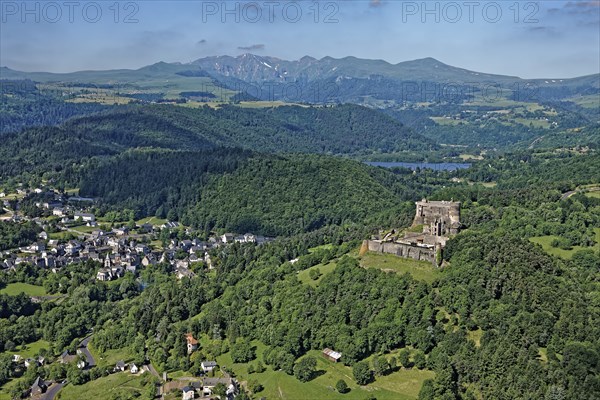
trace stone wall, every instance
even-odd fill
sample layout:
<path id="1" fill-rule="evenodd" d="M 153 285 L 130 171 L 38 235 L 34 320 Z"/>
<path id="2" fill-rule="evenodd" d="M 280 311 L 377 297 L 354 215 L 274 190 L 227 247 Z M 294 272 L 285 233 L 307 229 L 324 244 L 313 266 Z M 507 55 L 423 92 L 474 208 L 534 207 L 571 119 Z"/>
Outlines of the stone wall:
<path id="1" fill-rule="evenodd" d="M 424 247 L 398 242 L 384 242 L 377 240 L 367 240 L 362 244 L 367 246 L 369 251 L 374 252 L 392 254 L 400 257 L 414 259 L 416 260 L 429 262 L 436 266 L 436 251 L 435 247 Z"/>

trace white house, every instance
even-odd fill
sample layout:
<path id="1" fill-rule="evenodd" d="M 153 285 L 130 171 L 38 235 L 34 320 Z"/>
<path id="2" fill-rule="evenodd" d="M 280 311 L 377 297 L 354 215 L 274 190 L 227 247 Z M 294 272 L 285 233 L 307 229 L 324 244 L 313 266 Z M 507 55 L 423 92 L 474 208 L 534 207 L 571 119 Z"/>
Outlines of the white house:
<path id="1" fill-rule="evenodd" d="M 195 395 L 195 391 L 194 387 L 190 386 L 186 386 L 182 388 L 182 394 L 183 392 L 182 399 L 183 400 L 189 400 L 194 399 Z"/>
<path id="2" fill-rule="evenodd" d="M 224 243 L 230 243 L 234 242 L 235 238 L 235 235 L 232 233 L 226 233 L 221 236 L 221 241 Z"/>
<path id="3" fill-rule="evenodd" d="M 85 222 L 90 222 L 95 221 L 95 217 L 94 214 L 84 213 L 75 213 L 74 215 L 74 219 L 77 220 L 81 220 Z"/>
<path id="4" fill-rule="evenodd" d="M 121 360 L 117 362 L 115 367 L 114 370 L 115 371 L 121 371 L 121 372 L 125 371 L 127 364 L 122 360 Z"/>
<path id="5" fill-rule="evenodd" d="M 203 361 L 202 363 L 201 361 L 201 366 L 204 372 L 209 372 L 213 370 L 217 365 L 216 361 Z"/>
<path id="6" fill-rule="evenodd" d="M 198 341 L 193 337 L 192 333 L 186 333 L 185 336 L 187 344 L 187 348 L 188 354 L 190 354 L 198 348 Z"/>
<path id="7" fill-rule="evenodd" d="M 220 383 L 226 387 L 226 393 L 228 397 L 233 395 L 237 392 L 236 384 L 234 380 L 230 378 L 204 378 L 203 381 L 202 394 L 205 396 L 210 396 L 213 394 L 212 392 L 215 386 Z"/>

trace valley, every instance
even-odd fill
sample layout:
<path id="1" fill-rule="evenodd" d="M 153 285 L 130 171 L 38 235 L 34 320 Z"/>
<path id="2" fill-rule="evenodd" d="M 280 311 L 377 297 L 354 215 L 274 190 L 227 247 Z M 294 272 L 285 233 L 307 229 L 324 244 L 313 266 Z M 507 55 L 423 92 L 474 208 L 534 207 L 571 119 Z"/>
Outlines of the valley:
<path id="1" fill-rule="evenodd" d="M 596 399 L 600 380 L 598 284 L 600 260 L 600 181 L 598 75 L 567 79 L 528 79 L 468 71 L 428 58 L 396 64 L 356 58 L 306 57 L 293 61 L 248 54 L 202 58 L 185 64 L 163 62 L 134 70 L 87 71 L 63 74 L 22 72 L 2 67 L 0 85 L 0 399 L 193 399 L 354 399 L 358 400 L 511 399 Z M 484 88 L 501 86 L 500 95 L 490 96 Z"/>

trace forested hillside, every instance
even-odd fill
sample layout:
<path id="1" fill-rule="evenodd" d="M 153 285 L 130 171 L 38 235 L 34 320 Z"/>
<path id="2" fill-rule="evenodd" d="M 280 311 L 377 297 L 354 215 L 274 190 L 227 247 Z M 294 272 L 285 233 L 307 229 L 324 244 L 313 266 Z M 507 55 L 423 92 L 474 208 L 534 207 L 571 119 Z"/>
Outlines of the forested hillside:
<path id="1" fill-rule="evenodd" d="M 207 106 L 199 109 L 157 105 L 144 107 L 134 106 L 123 107 L 115 111 L 74 119 L 53 130 L 35 128 L 8 135 L 3 140 L 2 148 L 20 149 L 25 142 L 31 145 L 42 145 L 44 140 L 49 140 L 48 146 L 65 141 L 67 137 L 83 141 L 79 146 L 84 154 L 88 146 L 105 144 L 120 149 L 131 147 L 150 146 L 177 149 L 204 148 L 214 145 L 243 148 L 266 152 L 298 152 L 348 154 L 408 150 L 424 150 L 436 147 L 432 142 L 412 132 L 397 122 L 373 110 L 358 106 L 350 105 L 331 107 L 303 107 L 295 106 L 260 109 L 248 109 L 232 106 L 224 106 L 215 110 Z M 49 152 L 58 153 L 60 149 L 48 149 Z"/>
<path id="2" fill-rule="evenodd" d="M 150 215 L 156 215 L 160 217 L 167 217 L 172 220 L 181 218 L 187 211 L 202 200 L 202 191 L 205 184 L 221 175 L 243 167 L 251 152 L 237 149 L 218 148 L 204 151 L 181 151 L 149 149 L 132 150 L 107 160 L 97 160 L 87 163 L 82 168 L 68 169 L 62 176 L 65 181 L 77 187 L 82 195 L 99 198 L 102 206 L 108 209 L 126 209 L 133 210 L 138 218 Z"/>
<path id="3" fill-rule="evenodd" d="M 0 145 L 0 177 L 17 182 L 20 178 L 38 185 L 42 178 L 51 180 L 60 188 L 77 187 L 82 195 L 98 198 L 102 209 L 131 209 L 138 218 L 154 215 L 176 219 L 207 231 L 216 228 L 276 235 L 310 231 L 323 226 L 348 222 L 389 220 L 397 211 L 397 199 L 412 199 L 414 194 L 402 195 L 405 188 L 396 175 L 348 160 L 307 156 L 269 155 L 264 153 L 338 153 L 347 154 L 429 148 L 433 145 L 382 114 L 359 106 L 348 105 L 335 107 L 283 107 L 268 109 L 245 109 L 233 107 L 191 109 L 169 106 L 127 107 L 119 110 L 73 119 L 60 126 L 32 128 L 7 134 Z M 249 150 L 259 151 L 252 158 Z"/>
<path id="4" fill-rule="evenodd" d="M 599 310 L 596 301 L 599 258 L 598 253 L 584 251 L 569 260 L 549 256 L 538 246 L 522 238 L 519 231 L 504 228 L 514 219 L 508 207 L 472 204 L 464 206 L 469 229 L 450 241 L 444 257 L 447 264 L 431 285 L 410 276 L 361 268 L 355 256 L 344 255 L 365 234 L 359 230 L 327 228 L 260 247 L 237 245 L 215 255 L 216 277 L 203 273 L 191 280 L 165 279 L 161 267 L 145 270 L 144 279 L 152 285 L 136 297 L 108 307 L 109 302 L 135 294 L 127 284 L 110 290 L 102 284 L 88 294 L 77 292 L 78 299 L 96 299 L 105 305 L 101 326 L 96 326 L 95 344 L 99 349 L 130 348 L 141 358 L 139 343 L 147 343 L 146 353 L 157 366 L 169 370 L 195 370 L 199 361 L 186 357 L 182 336 L 186 332 L 193 332 L 196 337 L 207 336 L 213 339 L 201 351 L 205 357 L 216 357 L 254 339 L 268 347 L 260 360 L 271 370 L 292 375 L 295 367 L 308 351 L 331 346 L 344 353 L 344 362 L 357 371 L 365 369 L 366 384 L 391 372 L 385 357 L 391 350 L 408 348 L 416 368 L 435 370 L 435 378 L 424 383 L 418 399 L 596 399 L 599 393 Z M 314 253 L 318 260 L 335 260 L 336 266 L 316 287 L 298 281 L 296 271 L 307 266 Z M 559 205 L 560 200 L 546 200 L 541 206 L 532 203 L 522 207 L 525 212 L 519 217 L 523 224 L 535 224 L 535 214 Z M 581 199 L 567 200 L 564 209 L 568 214 L 579 213 Z M 327 249 L 307 254 L 308 248 L 325 243 L 333 244 Z M 600 204 L 592 199 L 586 209 L 595 214 Z M 47 323 L 32 316 L 25 320 L 45 327 Z M 43 336 L 50 339 L 59 333 L 49 329 Z M 284 262 L 299 255 L 301 259 L 295 264 Z M 413 368 L 409 359 L 402 361 L 403 368 Z M 71 329 L 90 326 L 81 321 Z M 598 220 L 587 220 L 590 225 L 598 226 Z M 472 219 L 473 215 L 487 215 L 481 219 Z M 546 191 L 542 184 L 535 190 Z"/>
<path id="5" fill-rule="evenodd" d="M 99 198 L 103 209 L 130 209 L 139 218 L 150 215 L 179 220 L 207 232 L 216 228 L 239 232 L 253 232 L 274 236 L 314 230 L 327 225 L 362 221 L 390 223 L 398 218 L 399 210 L 403 208 L 402 199 L 411 199 L 400 193 L 407 187 L 400 178 L 387 171 L 375 168 L 350 160 L 320 156 L 282 156 L 260 155 L 234 149 L 216 149 L 208 151 L 189 152 L 184 151 L 144 150 L 131 151 L 106 161 L 88 163 L 81 169 L 68 168 L 62 176 L 68 182 L 79 187 L 82 195 Z"/>
<path id="6" fill-rule="evenodd" d="M 195 109 L 159 105 L 142 107 L 131 106 L 95 115 L 72 119 L 61 126 L 33 128 L 6 134 L 0 144 L 0 178 L 10 178 L 25 172 L 47 173 L 60 170 L 71 162 L 78 163 L 90 157 L 112 155 L 137 147 L 151 147 L 171 149 L 200 150 L 218 147 L 234 147 L 262 152 L 286 153 L 287 152 L 353 154 L 408 150 L 423 150 L 436 147 L 431 142 L 405 128 L 400 124 L 376 111 L 353 105 L 320 108 L 284 107 L 265 109 L 249 109 L 227 106 L 217 110 L 207 107 Z"/>
<path id="7" fill-rule="evenodd" d="M 108 109 L 109 107 L 94 103 L 78 103 L 66 102 L 62 97 L 62 91 L 40 90 L 35 83 L 29 80 L 4 80 L 0 81 L 0 134 L 18 131 L 26 127 L 54 125 L 59 124 L 72 117 L 90 114 Z"/>
<path id="8" fill-rule="evenodd" d="M 318 107 L 286 106 L 270 108 L 242 108 L 235 106 L 224 106 L 214 109 L 207 106 L 197 109 L 164 106 L 146 107 L 135 110 L 143 115 L 152 115 L 168 121 L 179 128 L 195 133 L 218 145 L 233 146 L 265 152 L 286 152 L 352 154 L 409 150 L 423 150 L 436 148 L 433 142 L 415 134 L 391 118 L 385 117 L 378 111 L 354 105 L 338 105 L 340 106 Z"/>
<path id="9" fill-rule="evenodd" d="M 183 218 L 206 229 L 221 227 L 240 232 L 255 231 L 271 235 L 290 234 L 302 231 L 309 231 L 332 224 L 337 225 L 353 222 L 372 222 L 397 216 L 401 204 L 398 197 L 378 180 L 386 171 L 374 171 L 369 167 L 353 161 L 324 157 L 294 156 L 279 158 L 257 158 L 233 172 L 213 181 L 203 190 L 201 199 L 193 211 Z"/>

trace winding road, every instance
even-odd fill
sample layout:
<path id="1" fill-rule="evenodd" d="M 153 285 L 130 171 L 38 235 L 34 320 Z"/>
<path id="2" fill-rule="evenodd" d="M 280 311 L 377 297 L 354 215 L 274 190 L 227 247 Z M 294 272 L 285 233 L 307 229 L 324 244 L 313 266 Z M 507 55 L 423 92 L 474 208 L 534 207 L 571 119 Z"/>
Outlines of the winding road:
<path id="1" fill-rule="evenodd" d="M 600 187 L 590 187 L 592 188 L 575 189 L 577 190 L 567 192 L 562 194 L 561 199 L 561 200 L 565 200 L 577 193 L 586 193 L 600 191 Z"/>
<path id="2" fill-rule="evenodd" d="M 66 380 L 59 383 L 55 383 L 51 385 L 48 389 L 40 398 L 40 400 L 53 400 L 58 393 L 64 386 L 66 384 Z"/>
<path id="3" fill-rule="evenodd" d="M 91 368 L 95 366 L 96 365 L 95 360 L 91 354 L 88 348 L 88 345 L 93 335 L 89 335 L 80 342 L 79 349 L 84 356 L 85 354 L 87 364 L 88 364 L 87 368 Z"/>
<path id="4" fill-rule="evenodd" d="M 561 200 L 565 200 L 570 197 L 576 193 L 578 192 L 576 191 L 569 191 L 567 192 L 562 194 L 561 199 Z"/>
<path id="5" fill-rule="evenodd" d="M 94 367 L 96 364 L 94 357 L 91 354 L 88 348 L 88 345 L 93 335 L 89 335 L 80 342 L 78 350 L 86 357 L 87 367 L 88 369 Z M 63 382 L 57 383 L 52 384 L 48 389 L 39 399 L 42 400 L 53 400 L 60 390 L 68 383 L 65 379 Z"/>

